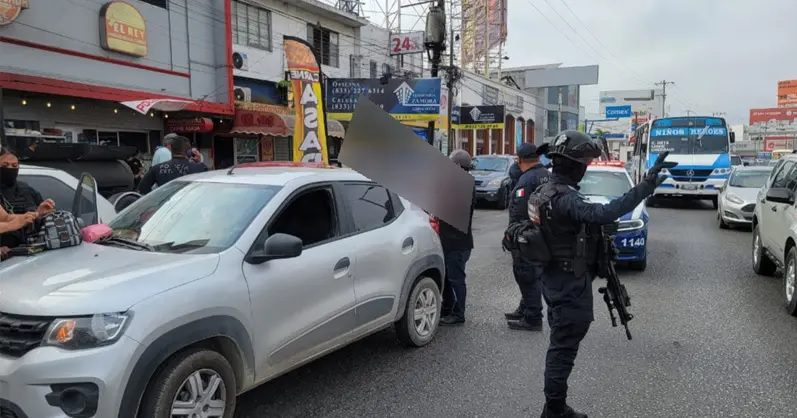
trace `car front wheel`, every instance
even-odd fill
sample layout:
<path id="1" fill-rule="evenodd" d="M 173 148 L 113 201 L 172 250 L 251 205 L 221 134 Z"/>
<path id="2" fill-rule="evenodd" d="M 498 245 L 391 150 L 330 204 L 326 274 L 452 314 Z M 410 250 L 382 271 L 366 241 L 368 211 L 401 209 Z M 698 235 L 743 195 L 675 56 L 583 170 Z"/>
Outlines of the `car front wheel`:
<path id="1" fill-rule="evenodd" d="M 511 196 L 511 192 L 508 187 L 504 187 L 499 195 L 497 206 L 498 210 L 504 210 L 508 208 L 510 204 Z"/>
<path id="2" fill-rule="evenodd" d="M 139 418 L 171 418 L 178 417 L 201 418 L 233 418 L 236 402 L 236 383 L 234 371 L 225 357 L 214 351 L 203 349 L 191 349 L 177 354 L 170 359 L 155 376 L 149 385 L 142 400 Z"/>
<path id="3" fill-rule="evenodd" d="M 439 287 L 435 281 L 428 277 L 419 277 L 410 292 L 404 314 L 395 324 L 398 338 L 402 344 L 412 347 L 422 347 L 429 343 L 437 332 L 442 305 L 442 299 Z"/>
<path id="4" fill-rule="evenodd" d="M 758 274 L 768 276 L 774 274 L 776 267 L 772 260 L 765 253 L 760 234 L 760 230 L 758 225 L 755 225 L 753 232 L 752 257 L 754 271 Z"/>
<path id="5" fill-rule="evenodd" d="M 730 227 L 729 226 L 725 221 L 722 216 L 721 211 L 718 211 L 717 216 L 718 221 L 718 225 L 720 229 L 727 229 Z"/>
<path id="6" fill-rule="evenodd" d="M 797 316 L 797 295 L 795 295 L 795 290 L 797 287 L 797 247 L 792 247 L 788 253 L 786 265 L 786 270 L 783 276 L 785 295 L 785 303 L 787 311 L 793 316 Z"/>

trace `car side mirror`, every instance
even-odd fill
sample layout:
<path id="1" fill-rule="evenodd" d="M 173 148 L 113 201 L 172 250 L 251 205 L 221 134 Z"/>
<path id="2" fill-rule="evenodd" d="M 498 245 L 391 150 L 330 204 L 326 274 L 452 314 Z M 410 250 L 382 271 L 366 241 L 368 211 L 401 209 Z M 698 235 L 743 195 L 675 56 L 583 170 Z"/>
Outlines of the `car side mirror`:
<path id="1" fill-rule="evenodd" d="M 264 242 L 263 249 L 248 256 L 246 261 L 252 264 L 261 264 L 273 260 L 294 258 L 302 255 L 303 243 L 301 239 L 291 235 L 278 233 L 271 236 Z"/>
<path id="2" fill-rule="evenodd" d="M 777 203 L 792 204 L 795 202 L 794 195 L 792 191 L 786 188 L 772 188 L 767 191 L 766 200 Z"/>

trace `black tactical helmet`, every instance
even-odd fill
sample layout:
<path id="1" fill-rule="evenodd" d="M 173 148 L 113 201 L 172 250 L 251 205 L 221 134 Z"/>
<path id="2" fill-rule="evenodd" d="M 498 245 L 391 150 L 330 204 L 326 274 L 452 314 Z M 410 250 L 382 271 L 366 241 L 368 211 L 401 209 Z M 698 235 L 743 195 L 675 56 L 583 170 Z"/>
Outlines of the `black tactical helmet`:
<path id="1" fill-rule="evenodd" d="M 553 141 L 547 154 L 549 158 L 560 156 L 585 165 L 592 159 L 600 157 L 603 154 L 598 146 L 589 136 L 584 133 L 572 130 L 568 130 L 560 133 Z"/>

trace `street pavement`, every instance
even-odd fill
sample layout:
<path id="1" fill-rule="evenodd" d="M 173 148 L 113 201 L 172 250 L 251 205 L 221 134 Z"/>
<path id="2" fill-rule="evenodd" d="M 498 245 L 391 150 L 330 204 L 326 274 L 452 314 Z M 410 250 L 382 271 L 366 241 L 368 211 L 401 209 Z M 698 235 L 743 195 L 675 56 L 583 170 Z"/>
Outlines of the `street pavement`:
<path id="1" fill-rule="evenodd" d="M 594 282 L 596 320 L 582 345 L 570 383 L 570 404 L 594 417 L 797 417 L 797 319 L 788 315 L 782 305 L 782 279 L 756 276 L 751 270 L 749 230 L 718 230 L 715 211 L 702 202 L 667 202 L 651 210 L 648 270 L 642 273 L 619 270 L 631 297 L 634 319 L 630 324 L 633 340 L 628 342 L 621 328 L 612 328 L 597 288 L 604 280 Z M 434 342 L 422 349 L 408 349 L 398 346 L 393 329 L 380 332 L 281 377 L 240 397 L 237 418 L 286 417 L 520 417 L 539 416 L 543 402 L 543 371 L 548 332 L 539 333 L 508 331 L 502 313 L 515 308 L 519 295 L 511 275 L 511 258 L 500 249 L 500 236 L 506 224 L 506 212 L 479 209 L 474 219 L 475 249 L 468 267 L 468 322 L 461 328 L 441 328 Z"/>

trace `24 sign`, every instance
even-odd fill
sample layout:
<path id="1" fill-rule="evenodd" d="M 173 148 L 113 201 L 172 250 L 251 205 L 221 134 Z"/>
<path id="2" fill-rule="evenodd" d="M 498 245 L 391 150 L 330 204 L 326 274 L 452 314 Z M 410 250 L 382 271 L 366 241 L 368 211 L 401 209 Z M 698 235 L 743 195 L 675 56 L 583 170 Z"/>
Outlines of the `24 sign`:
<path id="1" fill-rule="evenodd" d="M 390 45 L 390 55 L 398 55 L 424 52 L 424 31 L 419 31 L 417 32 L 412 32 L 400 34 L 391 34 Z"/>

